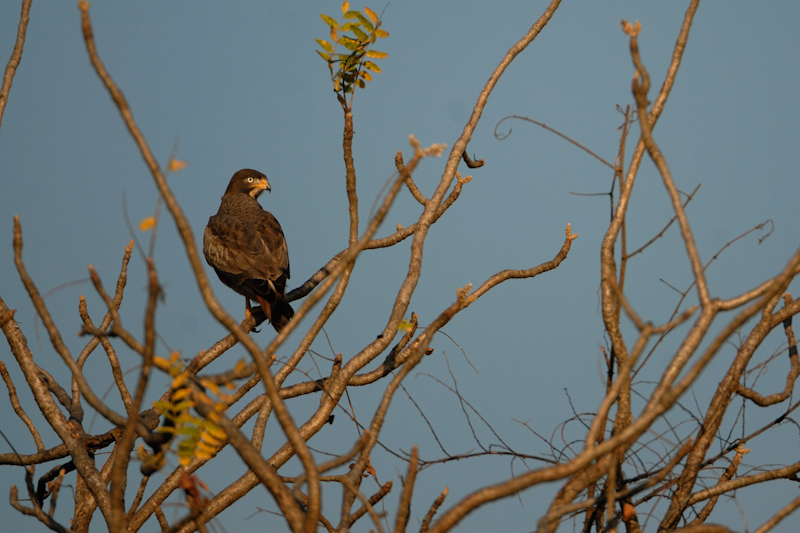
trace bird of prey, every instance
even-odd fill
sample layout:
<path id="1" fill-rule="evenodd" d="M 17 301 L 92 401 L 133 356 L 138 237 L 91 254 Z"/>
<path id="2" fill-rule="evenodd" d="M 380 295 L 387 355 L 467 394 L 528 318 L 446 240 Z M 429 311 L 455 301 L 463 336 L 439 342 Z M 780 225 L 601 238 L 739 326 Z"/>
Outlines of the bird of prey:
<path id="1" fill-rule="evenodd" d="M 241 169 L 233 175 L 223 196 L 217 214 L 211 217 L 204 231 L 203 250 L 207 262 L 213 268 L 223 283 L 246 298 L 246 316 L 251 314 L 250 300 L 257 302 L 272 325 L 279 333 L 293 315 L 293 310 L 285 298 L 286 281 L 291 275 L 286 241 L 280 225 L 272 214 L 262 209 L 256 198 L 263 192 L 272 190 L 266 176 L 260 172 L 250 169 Z"/>

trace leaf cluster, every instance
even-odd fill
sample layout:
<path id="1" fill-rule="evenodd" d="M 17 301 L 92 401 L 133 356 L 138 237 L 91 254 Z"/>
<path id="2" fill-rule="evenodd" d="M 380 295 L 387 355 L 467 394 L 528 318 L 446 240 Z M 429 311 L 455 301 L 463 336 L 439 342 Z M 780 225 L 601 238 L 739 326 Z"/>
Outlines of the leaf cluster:
<path id="1" fill-rule="evenodd" d="M 173 377 L 168 398 L 154 402 L 154 408 L 164 413 L 165 423 L 155 430 L 169 436 L 167 443 L 161 452 L 162 457 L 149 458 L 143 449 L 139 450 L 140 458 L 151 463 L 156 463 L 157 469 L 164 465 L 163 453 L 170 448 L 175 437 L 179 436 L 176 452 L 179 458 L 180 464 L 186 466 L 195 458 L 205 461 L 213 458 L 226 439 L 225 433 L 216 422 L 227 407 L 224 401 L 213 401 L 205 391 L 209 390 L 219 397 L 219 386 L 209 379 L 195 378 L 186 370 L 177 353 L 173 353 L 168 362 L 165 358 L 156 357 L 154 362 L 156 366 L 167 372 Z M 211 416 L 207 417 L 198 416 L 191 411 L 199 402 L 212 406 Z"/>
<path id="2" fill-rule="evenodd" d="M 316 52 L 328 63 L 334 90 L 342 106 L 347 106 L 345 95 L 353 92 L 356 87 L 365 88 L 367 82 L 372 80 L 372 72 L 377 73 L 381 72 L 380 67 L 371 60 L 384 59 L 388 54 L 370 48 L 378 39 L 388 37 L 389 33 L 380 28 L 382 22 L 377 14 L 366 6 L 363 13 L 356 10 L 350 10 L 349 2 L 345 1 L 342 5 L 342 16 L 339 21 L 325 14 L 320 15 L 322 19 L 329 27 L 331 41 L 315 39 L 322 49 Z M 338 52 L 340 46 L 346 50 Z"/>

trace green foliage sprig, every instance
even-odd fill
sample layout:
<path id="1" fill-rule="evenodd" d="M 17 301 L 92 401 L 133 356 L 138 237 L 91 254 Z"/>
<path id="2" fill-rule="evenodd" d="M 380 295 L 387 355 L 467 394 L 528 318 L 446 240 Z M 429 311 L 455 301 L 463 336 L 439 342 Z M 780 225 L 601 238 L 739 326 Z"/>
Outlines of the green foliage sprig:
<path id="1" fill-rule="evenodd" d="M 327 15 L 321 14 L 322 20 L 329 26 L 331 42 L 321 39 L 315 39 L 322 49 L 316 51 L 327 63 L 330 70 L 334 90 L 341 105 L 347 107 L 346 95 L 350 94 L 351 104 L 355 87 L 364 88 L 372 78 L 371 72 L 380 73 L 381 69 L 373 60 L 385 58 L 387 54 L 370 48 L 378 38 L 388 37 L 389 33 L 380 28 L 382 22 L 377 14 L 366 6 L 363 13 L 356 10 L 350 10 L 349 2 L 345 1 L 342 5 L 342 18 L 338 21 Z M 339 46 L 343 47 L 347 51 L 337 52 Z"/>
<path id="2" fill-rule="evenodd" d="M 138 451 L 138 456 L 143 462 L 143 473 L 149 474 L 161 468 L 166 462 L 166 452 L 170 450 L 177 436 L 178 443 L 176 451 L 180 464 L 186 466 L 195 458 L 206 461 L 213 457 L 226 439 L 226 434 L 217 423 L 226 409 L 225 395 L 221 394 L 219 385 L 208 379 L 193 377 L 186 371 L 178 353 L 173 352 L 169 360 L 159 357 L 154 357 L 154 366 L 168 373 L 173 379 L 169 399 L 154 402 L 154 407 L 164 414 L 165 422 L 154 431 L 167 435 L 160 449 L 151 454 L 141 445 Z M 204 418 L 193 414 L 191 410 L 199 403 L 212 406 L 211 415 Z M 205 391 L 212 391 L 222 401 L 214 401 Z M 236 368 L 243 366 L 244 362 L 240 361 Z M 195 381 L 197 387 L 193 387 L 191 381 Z M 229 389 L 232 384 L 226 383 Z"/>

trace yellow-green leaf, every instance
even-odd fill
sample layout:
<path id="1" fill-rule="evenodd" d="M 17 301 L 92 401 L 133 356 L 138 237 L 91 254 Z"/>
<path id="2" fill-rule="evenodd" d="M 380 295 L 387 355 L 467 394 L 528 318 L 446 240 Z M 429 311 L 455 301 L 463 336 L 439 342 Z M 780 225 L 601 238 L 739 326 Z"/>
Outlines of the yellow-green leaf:
<path id="1" fill-rule="evenodd" d="M 207 432 L 204 432 L 201 436 L 200 441 L 205 443 L 211 446 L 218 446 L 224 442 L 224 436 L 222 440 Z"/>
<path id="2" fill-rule="evenodd" d="M 206 421 L 206 432 L 213 437 L 219 440 L 224 440 L 227 438 L 227 434 L 220 427 L 213 423 Z"/>
<path id="3" fill-rule="evenodd" d="M 380 67 L 374 63 L 373 63 L 369 61 L 365 61 L 363 66 L 367 69 L 374 71 L 372 72 L 380 73 L 381 71 Z"/>
<path id="4" fill-rule="evenodd" d="M 341 7 L 343 15 L 344 14 L 349 10 L 349 2 L 345 0 Z"/>
<path id="5" fill-rule="evenodd" d="M 361 88 L 365 88 L 366 83 L 365 82 L 363 79 L 358 79 L 356 83 Z"/>
<path id="6" fill-rule="evenodd" d="M 324 22 L 329 25 L 332 29 L 338 29 L 338 23 L 336 20 L 329 16 L 324 14 L 320 15 Z"/>
<path id="7" fill-rule="evenodd" d="M 339 39 L 339 43 L 349 50 L 353 51 L 357 50 L 359 46 L 358 42 L 344 36 Z"/>
<path id="8" fill-rule="evenodd" d="M 170 159 L 168 166 L 168 170 L 174 172 L 179 171 L 187 167 L 189 163 L 175 159 Z"/>
<path id="9" fill-rule="evenodd" d="M 140 444 L 137 449 L 137 458 L 141 460 L 143 460 L 151 456 L 153 454 L 151 454 L 146 450 L 142 444 Z"/>
<path id="10" fill-rule="evenodd" d="M 364 11 L 373 23 L 377 23 L 378 21 L 378 17 L 376 13 L 370 9 L 366 7 L 365 6 Z"/>
<path id="11" fill-rule="evenodd" d="M 186 466 L 194 457 L 195 445 L 187 446 L 181 443 L 178 448 L 177 453 L 179 457 L 179 461 L 181 465 Z"/>
<path id="12" fill-rule="evenodd" d="M 190 376 L 188 372 L 183 372 L 174 379 L 171 385 L 172 389 L 177 389 L 181 387 L 189 380 Z"/>
<path id="13" fill-rule="evenodd" d="M 178 453 L 181 454 L 187 453 L 191 454 L 192 450 L 196 447 L 197 439 L 196 437 L 186 437 L 178 443 Z"/>
<path id="14" fill-rule="evenodd" d="M 220 394 L 219 393 L 219 385 L 213 381 L 209 379 L 200 379 L 201 386 L 209 390 L 216 395 Z"/>
<path id="15" fill-rule="evenodd" d="M 183 388 L 173 391 L 172 396 L 172 401 L 176 403 L 189 397 L 191 397 L 192 392 L 190 388 L 186 387 L 188 388 Z"/>
<path id="16" fill-rule="evenodd" d="M 364 16 L 360 13 L 357 14 L 358 18 L 361 23 L 367 30 L 367 31 L 372 32 L 374 28 L 373 24 L 372 24 L 368 18 Z"/>
<path id="17" fill-rule="evenodd" d="M 163 400 L 159 400 L 154 402 L 153 403 L 153 407 L 157 409 L 163 412 L 163 411 L 167 411 L 171 409 L 172 405 L 169 401 Z"/>
<path id="18" fill-rule="evenodd" d="M 389 33 L 383 29 L 377 28 L 374 33 L 375 33 L 378 37 L 385 38 L 389 36 Z"/>
<path id="19" fill-rule="evenodd" d="M 173 381 L 171 385 L 172 389 L 177 389 L 184 385 L 188 380 L 189 378 L 189 374 L 184 372 L 177 376 Z"/>
<path id="20" fill-rule="evenodd" d="M 327 52 L 332 53 L 333 49 L 332 45 L 328 42 L 324 40 L 320 39 L 315 39 L 316 42 Z"/>
<path id="21" fill-rule="evenodd" d="M 195 455 L 198 460 L 203 461 L 208 461 L 214 457 L 214 455 L 212 454 L 203 452 L 198 450 Z M 188 460 L 186 464 L 181 464 L 184 466 L 188 466 Z"/>
<path id="22" fill-rule="evenodd" d="M 366 52 L 366 56 L 371 58 L 378 59 L 386 58 L 389 54 L 375 50 L 369 50 Z"/>
<path id="23" fill-rule="evenodd" d="M 325 61 L 330 62 L 330 55 L 327 53 L 322 52 L 318 50 L 315 50 Z"/>
<path id="24" fill-rule="evenodd" d="M 196 456 L 198 461 L 209 461 L 214 458 L 214 454 L 208 453 L 198 450 L 197 450 L 195 454 L 195 458 Z M 186 466 L 188 465 L 183 465 Z"/>
<path id="25" fill-rule="evenodd" d="M 348 56 L 341 66 L 341 69 L 344 74 L 353 70 L 357 67 L 357 59 L 353 56 Z"/>
<path id="26" fill-rule="evenodd" d="M 372 79 L 371 75 L 366 71 L 361 71 L 359 75 L 366 81 L 371 81 Z"/>
<path id="27" fill-rule="evenodd" d="M 208 414 L 207 419 L 208 420 L 214 423 L 216 423 L 220 421 L 222 417 L 221 413 L 217 410 L 213 410 Z"/>
<path id="28" fill-rule="evenodd" d="M 165 372 L 169 370 L 171 365 L 169 361 L 162 357 L 158 356 L 153 356 L 153 365 L 161 370 Z"/>
<path id="29" fill-rule="evenodd" d="M 198 460 L 203 461 L 207 461 L 211 460 L 214 456 L 213 454 L 208 453 L 198 450 L 197 450 L 195 454 L 195 456 Z M 186 466 L 188 465 L 183 465 Z"/>
<path id="30" fill-rule="evenodd" d="M 330 35 L 331 39 L 333 42 L 337 42 L 338 40 L 338 35 L 337 31 L 333 28 L 331 28 L 330 31 Z"/>
<path id="31" fill-rule="evenodd" d="M 194 406 L 193 402 L 189 400 L 185 401 L 183 401 L 176 403 L 173 407 L 173 409 L 177 412 L 181 412 L 185 411 Z"/>
<path id="32" fill-rule="evenodd" d="M 156 224 L 156 219 L 151 216 L 145 218 L 140 222 L 139 227 L 140 231 L 147 231 L 153 228 Z"/>
<path id="33" fill-rule="evenodd" d="M 178 429 L 178 434 L 182 435 L 186 437 L 184 441 L 181 441 L 185 444 L 187 443 L 191 444 L 194 440 L 195 442 L 199 436 L 200 431 L 197 427 L 189 425 L 184 425 Z"/>
<path id="34" fill-rule="evenodd" d="M 356 11 L 348 11 L 344 13 L 343 17 L 347 19 L 350 19 L 357 18 L 357 17 L 359 13 Z"/>
<path id="35" fill-rule="evenodd" d="M 359 40 L 364 41 L 368 40 L 368 35 L 362 30 L 357 26 L 354 26 L 352 29 L 353 33 L 357 36 Z"/>
<path id="36" fill-rule="evenodd" d="M 209 444 L 201 440 L 201 441 L 197 442 L 196 449 L 198 455 L 201 453 L 207 453 L 212 457 L 216 454 L 217 450 L 215 446 Z"/>

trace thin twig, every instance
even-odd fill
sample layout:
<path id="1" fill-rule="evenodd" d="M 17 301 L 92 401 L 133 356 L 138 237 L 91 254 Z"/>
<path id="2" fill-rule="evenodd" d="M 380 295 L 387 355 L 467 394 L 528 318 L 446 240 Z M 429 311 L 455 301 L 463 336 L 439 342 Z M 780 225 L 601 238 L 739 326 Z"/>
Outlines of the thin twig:
<path id="1" fill-rule="evenodd" d="M 0 88 L 0 124 L 2 123 L 2 119 L 15 73 L 20 63 L 26 36 L 26 32 L 29 21 L 29 17 L 32 0 L 22 0 L 21 12 L 17 35 L 12 54 L 8 62 L 4 73 L 2 86 Z"/>
<path id="2" fill-rule="evenodd" d="M 499 133 L 498 130 L 501 124 L 508 120 L 519 120 L 531 123 L 541 127 L 547 131 L 551 132 L 574 145 L 613 170 L 617 170 L 616 166 L 607 161 L 584 145 L 578 142 L 572 138 L 549 126 L 544 123 L 538 121 L 527 117 L 515 115 L 510 115 L 499 120 L 495 126 L 494 135 L 498 140 L 506 140 L 514 130 L 510 129 L 505 133 Z"/>
<path id="3" fill-rule="evenodd" d="M 418 465 L 418 448 L 414 446 L 411 453 L 411 458 L 409 463 L 407 476 L 405 481 L 396 519 L 394 533 L 405 533 L 411 510 L 411 501 L 414 489 Z"/>

